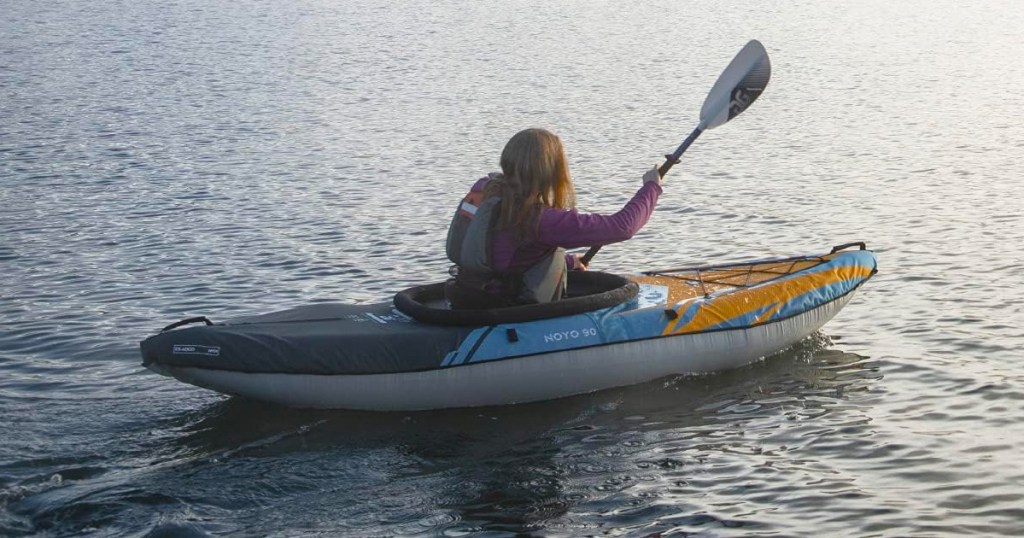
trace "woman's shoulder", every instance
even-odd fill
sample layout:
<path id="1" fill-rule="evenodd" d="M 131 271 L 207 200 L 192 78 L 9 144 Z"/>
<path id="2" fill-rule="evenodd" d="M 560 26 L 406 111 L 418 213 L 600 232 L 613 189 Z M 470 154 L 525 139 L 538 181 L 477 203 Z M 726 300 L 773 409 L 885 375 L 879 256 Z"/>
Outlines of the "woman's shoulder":
<path id="1" fill-rule="evenodd" d="M 478 179 L 474 184 L 471 189 L 472 192 L 481 192 L 486 188 L 487 184 L 493 181 L 499 180 L 503 178 L 503 174 L 500 172 L 491 172 L 485 176 Z"/>

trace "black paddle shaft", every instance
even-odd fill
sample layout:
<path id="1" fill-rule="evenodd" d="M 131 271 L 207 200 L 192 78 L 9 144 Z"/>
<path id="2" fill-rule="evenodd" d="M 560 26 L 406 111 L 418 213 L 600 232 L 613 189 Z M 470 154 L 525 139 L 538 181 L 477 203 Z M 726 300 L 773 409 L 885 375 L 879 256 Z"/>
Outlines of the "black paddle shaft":
<path id="1" fill-rule="evenodd" d="M 672 154 L 666 154 L 666 161 L 658 168 L 659 176 L 664 177 L 673 166 L 680 162 L 680 158 L 690 145 L 702 134 L 703 130 L 697 126 Z M 588 265 L 601 248 L 601 245 L 593 246 L 580 258 L 580 262 L 584 265 Z"/>
<path id="2" fill-rule="evenodd" d="M 659 173 L 661 177 L 664 177 L 673 166 L 680 162 L 680 158 L 682 155 L 688 148 L 704 131 L 698 126 L 679 146 L 672 154 L 666 154 L 666 161 L 659 168 Z"/>

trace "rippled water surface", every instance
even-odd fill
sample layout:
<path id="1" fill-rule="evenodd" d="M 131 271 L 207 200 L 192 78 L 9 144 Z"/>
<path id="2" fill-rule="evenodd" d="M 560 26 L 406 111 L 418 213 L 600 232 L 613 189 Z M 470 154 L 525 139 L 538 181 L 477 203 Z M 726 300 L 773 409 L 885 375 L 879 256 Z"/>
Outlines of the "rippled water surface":
<path id="1" fill-rule="evenodd" d="M 1024 173 L 1024 10 L 1017 1 L 799 2 L 397 2 L 299 1 L 40 2 L 6 0 L 0 31 L 0 535 L 659 536 L 1018 536 L 1024 533 L 1024 356 L 1024 205 L 1020 181 Z M 565 140 L 583 209 L 608 211 L 622 204 L 644 171 L 690 132 L 706 92 L 734 53 L 750 38 L 760 38 L 773 58 L 774 80 L 746 114 L 701 138 L 671 175 L 653 221 L 634 241 L 605 248 L 594 263 L 609 271 L 822 251 L 837 243 L 863 239 L 879 254 L 881 272 L 824 331 L 777 357 L 720 375 L 672 380 L 553 402 L 494 409 L 389 414 L 297 411 L 228 398 L 149 373 L 140 366 L 137 343 L 168 322 L 198 314 L 220 319 L 318 301 L 377 302 L 404 286 L 441 278 L 447 266 L 441 247 L 450 209 L 471 180 L 493 169 L 506 138 L 524 126 L 549 126 Z"/>

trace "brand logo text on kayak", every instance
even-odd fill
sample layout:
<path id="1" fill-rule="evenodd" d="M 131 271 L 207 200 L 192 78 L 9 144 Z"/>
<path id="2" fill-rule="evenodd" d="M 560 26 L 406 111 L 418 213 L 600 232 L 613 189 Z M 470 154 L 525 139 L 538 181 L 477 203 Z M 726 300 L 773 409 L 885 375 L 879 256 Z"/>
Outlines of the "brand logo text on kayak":
<path id="1" fill-rule="evenodd" d="M 172 354 L 193 354 L 215 356 L 220 356 L 220 348 L 219 346 L 183 345 L 177 344 L 172 346 Z"/>
<path id="2" fill-rule="evenodd" d="M 594 328 L 585 328 L 581 330 L 574 329 L 567 331 L 552 332 L 544 336 L 544 342 L 547 343 L 558 342 L 582 338 L 595 337 L 597 336 L 597 330 Z"/>

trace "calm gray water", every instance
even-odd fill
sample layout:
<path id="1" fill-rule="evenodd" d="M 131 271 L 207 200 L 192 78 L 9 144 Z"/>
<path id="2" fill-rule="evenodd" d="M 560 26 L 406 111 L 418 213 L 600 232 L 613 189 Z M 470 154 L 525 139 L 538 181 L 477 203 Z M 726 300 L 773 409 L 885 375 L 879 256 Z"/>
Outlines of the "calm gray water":
<path id="1" fill-rule="evenodd" d="M 1024 533 L 1024 356 L 1024 204 L 1019 178 L 1024 174 L 1024 12 L 1018 0 L 825 2 L 470 2 L 436 1 L 43 2 L 5 0 L 0 34 L 0 535 L 561 536 L 1018 536 Z M 443 235 L 454 202 L 472 180 L 495 167 L 501 147 L 513 132 L 532 125 L 552 128 L 566 141 L 583 209 L 612 211 L 638 186 L 640 174 L 692 130 L 706 92 L 736 51 L 751 37 L 761 39 L 773 59 L 774 79 L 760 100 L 738 119 L 703 136 L 669 177 L 659 209 L 640 237 L 602 250 L 594 265 L 621 272 L 666 265 L 819 252 L 844 241 L 865 240 L 879 255 L 881 272 L 824 331 L 794 349 L 743 369 L 526 406 L 411 414 L 296 411 L 228 398 L 148 373 L 141 366 L 136 343 L 172 320 L 200 314 L 219 319 L 320 301 L 377 302 L 406 285 L 443 278 Z"/>

